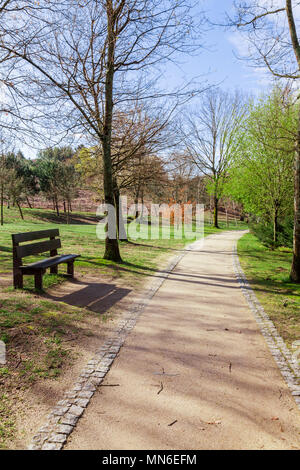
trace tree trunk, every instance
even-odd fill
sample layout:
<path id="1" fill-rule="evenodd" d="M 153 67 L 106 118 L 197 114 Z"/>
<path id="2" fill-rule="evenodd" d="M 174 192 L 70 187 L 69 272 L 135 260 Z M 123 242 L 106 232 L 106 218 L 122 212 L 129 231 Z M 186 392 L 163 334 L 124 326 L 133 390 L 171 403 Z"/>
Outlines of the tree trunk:
<path id="1" fill-rule="evenodd" d="M 103 172 L 104 182 L 104 186 L 105 204 L 115 207 L 112 178 L 111 163 L 111 151 L 109 138 L 105 135 L 102 141 L 104 170 Z M 106 259 L 117 262 L 122 262 L 121 258 L 119 248 L 117 237 L 115 238 L 110 238 L 109 231 L 105 240 L 105 248 L 104 259 Z M 115 227 L 117 223 L 116 210 L 113 215 L 109 210 L 110 219 L 109 217 L 108 223 Z"/>
<path id="2" fill-rule="evenodd" d="M 144 214 L 144 188 L 142 188 L 141 193 L 141 203 L 142 207 L 141 208 L 141 220 L 143 220 Z"/>
<path id="3" fill-rule="evenodd" d="M 114 29 L 114 16 L 112 0 L 107 0 L 106 4 L 107 22 L 107 40 L 108 44 L 107 67 L 105 82 L 105 106 L 104 115 L 103 134 L 101 139 L 103 154 L 103 167 L 104 189 L 105 203 L 115 207 L 114 200 L 112 173 L 111 150 L 111 138 L 113 109 L 113 91 L 114 69 L 115 41 L 113 27 Z M 110 238 L 109 233 L 105 240 L 105 249 L 104 258 L 113 261 L 118 262 L 122 262 L 117 238 Z M 108 222 L 116 225 L 116 212 L 114 219 Z"/>
<path id="4" fill-rule="evenodd" d="M 55 195 L 54 201 L 56 213 L 59 218 L 60 212 L 59 214 L 59 209 L 57 197 Z"/>
<path id="5" fill-rule="evenodd" d="M 140 193 L 140 181 L 136 189 L 134 200 L 135 208 L 135 218 L 136 220 L 139 216 L 139 210 L 138 206 Z"/>
<path id="6" fill-rule="evenodd" d="M 276 207 L 274 211 L 273 229 L 273 235 L 274 247 L 276 246 L 278 239 L 278 211 Z"/>
<path id="7" fill-rule="evenodd" d="M 294 170 L 294 185 L 295 189 L 294 194 L 294 224 L 293 247 L 293 257 L 290 277 L 293 282 L 300 283 L 300 105 L 299 104 L 298 117 L 298 129 L 296 141 L 295 161 Z M 293 13 L 292 0 L 286 0 L 286 11 L 291 39 L 294 52 L 298 65 L 298 69 L 300 72 L 300 47 Z"/>
<path id="8" fill-rule="evenodd" d="M 70 204 L 71 203 L 67 202 L 67 223 L 69 226 L 70 222 Z"/>
<path id="9" fill-rule="evenodd" d="M 4 223 L 4 215 L 3 211 L 4 201 L 4 186 L 5 185 L 1 184 L 1 227 Z"/>
<path id="10" fill-rule="evenodd" d="M 214 198 L 214 226 L 215 228 L 219 228 L 218 221 L 218 202 L 219 202 L 217 197 L 215 195 Z"/>
<path id="11" fill-rule="evenodd" d="M 32 206 L 30 202 L 28 197 L 26 195 L 26 200 L 28 205 L 31 210 L 32 208 Z"/>
<path id="12" fill-rule="evenodd" d="M 123 218 L 122 211 L 122 205 L 120 202 L 120 194 L 118 185 L 116 180 L 114 179 L 113 178 L 114 190 L 114 196 L 116 212 L 117 224 L 117 229 L 118 239 L 123 241 L 127 241 L 128 240 Z"/>
<path id="13" fill-rule="evenodd" d="M 24 220 L 24 218 L 22 210 L 20 205 L 18 201 L 16 201 L 17 206 L 19 210 L 20 215 L 22 220 Z"/>
<path id="14" fill-rule="evenodd" d="M 288 22 L 290 35 L 292 43 L 293 48 L 298 65 L 300 71 L 300 47 L 298 39 L 294 17 L 292 4 L 292 0 L 286 0 L 286 11 Z"/>
<path id="15" fill-rule="evenodd" d="M 291 270 L 290 277 L 293 282 L 300 283 L 300 104 L 299 109 L 298 130 L 296 144 L 294 171 L 294 223 L 293 246 L 293 257 Z"/>
<path id="16" fill-rule="evenodd" d="M 234 212 L 235 225 L 237 226 L 237 222 L 236 211 L 236 207 L 233 201 L 232 203 L 232 208 Z"/>
<path id="17" fill-rule="evenodd" d="M 135 205 L 135 218 L 136 220 L 139 216 L 138 203 L 138 192 L 135 197 L 134 203 Z"/>

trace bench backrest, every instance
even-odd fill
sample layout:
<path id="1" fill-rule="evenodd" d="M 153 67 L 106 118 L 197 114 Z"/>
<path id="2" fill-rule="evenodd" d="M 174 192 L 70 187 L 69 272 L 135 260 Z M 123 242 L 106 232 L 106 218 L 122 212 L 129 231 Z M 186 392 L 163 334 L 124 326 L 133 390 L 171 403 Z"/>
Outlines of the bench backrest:
<path id="1" fill-rule="evenodd" d="M 61 247 L 61 242 L 59 238 L 55 238 L 59 236 L 59 229 L 52 229 L 50 230 L 46 230 L 31 232 L 27 232 L 16 234 L 12 234 L 14 265 L 20 265 L 23 257 L 39 254 L 46 252 L 50 252 L 50 256 L 53 256 L 57 255 L 57 249 Z M 39 242 L 35 243 L 28 243 L 24 245 L 20 245 L 20 243 L 37 240 L 46 239 L 44 238 L 49 238 L 49 240 Z"/>

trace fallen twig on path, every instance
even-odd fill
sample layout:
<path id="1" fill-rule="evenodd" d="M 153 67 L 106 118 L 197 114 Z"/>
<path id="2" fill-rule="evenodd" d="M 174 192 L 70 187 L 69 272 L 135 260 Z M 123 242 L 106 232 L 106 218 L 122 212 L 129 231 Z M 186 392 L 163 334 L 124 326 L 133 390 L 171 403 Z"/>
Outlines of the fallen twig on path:
<path id="1" fill-rule="evenodd" d="M 100 386 L 115 387 L 120 386 L 120 384 L 101 384 Z"/>
<path id="2" fill-rule="evenodd" d="M 172 423 L 168 424 L 169 427 L 174 425 L 174 424 L 178 422 L 177 420 L 173 421 Z"/>

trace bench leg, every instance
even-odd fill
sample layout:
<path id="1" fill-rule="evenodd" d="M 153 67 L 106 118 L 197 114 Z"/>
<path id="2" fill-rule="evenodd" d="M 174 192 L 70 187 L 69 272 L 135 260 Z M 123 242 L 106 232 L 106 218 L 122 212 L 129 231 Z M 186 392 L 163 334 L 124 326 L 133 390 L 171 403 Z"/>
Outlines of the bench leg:
<path id="1" fill-rule="evenodd" d="M 16 271 L 13 276 L 13 280 L 14 286 L 15 289 L 19 288 L 22 289 L 23 287 L 23 277 L 22 272 L 18 271 Z"/>
<path id="2" fill-rule="evenodd" d="M 50 268 L 50 273 L 53 274 L 58 274 L 58 267 L 57 265 Z"/>
<path id="3" fill-rule="evenodd" d="M 72 277 L 74 277 L 74 260 L 73 260 L 67 263 L 67 274 L 71 276 Z"/>
<path id="4" fill-rule="evenodd" d="M 35 278 L 35 288 L 39 290 L 42 290 L 42 278 L 43 274 L 42 271 L 37 271 L 34 276 Z"/>

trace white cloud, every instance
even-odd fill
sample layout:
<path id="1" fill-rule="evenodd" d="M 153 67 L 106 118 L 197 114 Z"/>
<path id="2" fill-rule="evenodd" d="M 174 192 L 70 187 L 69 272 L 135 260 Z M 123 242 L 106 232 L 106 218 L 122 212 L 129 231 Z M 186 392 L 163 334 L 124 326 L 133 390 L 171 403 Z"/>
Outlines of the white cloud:
<path id="1" fill-rule="evenodd" d="M 241 57 L 248 57 L 251 52 L 249 48 L 249 42 L 247 38 L 246 34 L 239 31 L 237 31 L 227 36 L 228 41 L 234 46 L 235 50 L 236 53 Z"/>
<path id="2" fill-rule="evenodd" d="M 270 85 L 272 77 L 269 71 L 264 67 L 258 67 L 254 66 L 253 62 L 244 60 L 243 65 L 244 73 L 243 78 L 248 81 L 252 81 L 256 84 L 259 89 Z M 249 58 L 251 54 L 251 46 L 247 38 L 246 34 L 238 31 L 228 35 L 227 34 L 227 39 L 233 47 L 233 51 L 241 60 L 241 62 L 243 58 Z"/>
<path id="3" fill-rule="evenodd" d="M 265 87 L 271 84 L 273 76 L 266 67 L 256 67 L 254 62 L 251 63 L 251 56 L 253 57 L 257 56 L 257 52 L 249 40 L 247 32 L 240 29 L 227 36 L 227 40 L 233 47 L 233 53 L 240 58 L 249 59 L 249 63 L 245 60 L 245 73 L 244 78 L 252 79 L 255 80 L 260 87 Z M 274 35 L 276 31 L 283 31 L 286 38 L 289 42 L 289 34 L 286 14 L 284 11 L 277 14 L 267 16 L 269 22 L 270 21 L 274 28 Z M 259 6 L 266 9 L 273 10 L 285 7 L 285 0 L 260 0 Z M 300 1 L 292 0 L 293 9 L 296 25 L 300 27 Z M 260 41 L 263 41 L 263 31 L 259 31 Z M 291 55 L 290 60 L 294 60 Z M 289 60 L 287 56 L 286 60 Z"/>

